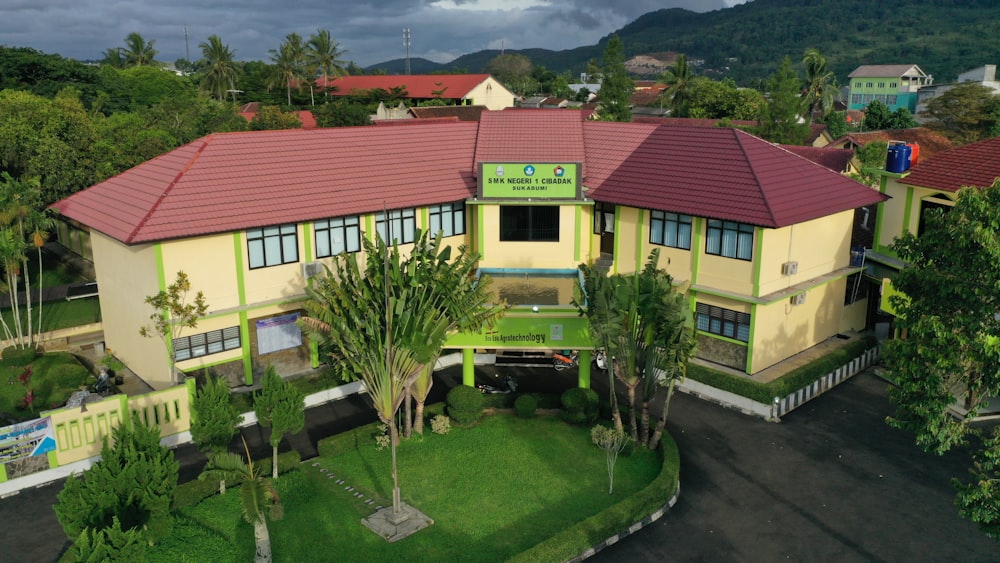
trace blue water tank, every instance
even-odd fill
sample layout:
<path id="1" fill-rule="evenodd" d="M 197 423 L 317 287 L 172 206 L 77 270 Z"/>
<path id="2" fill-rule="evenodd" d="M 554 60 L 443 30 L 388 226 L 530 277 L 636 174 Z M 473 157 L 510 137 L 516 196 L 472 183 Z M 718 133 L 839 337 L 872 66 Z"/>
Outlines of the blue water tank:
<path id="1" fill-rule="evenodd" d="M 895 173 L 902 173 L 909 169 L 910 165 L 910 159 L 912 148 L 904 143 L 893 143 L 888 146 L 886 162 L 886 170 Z"/>

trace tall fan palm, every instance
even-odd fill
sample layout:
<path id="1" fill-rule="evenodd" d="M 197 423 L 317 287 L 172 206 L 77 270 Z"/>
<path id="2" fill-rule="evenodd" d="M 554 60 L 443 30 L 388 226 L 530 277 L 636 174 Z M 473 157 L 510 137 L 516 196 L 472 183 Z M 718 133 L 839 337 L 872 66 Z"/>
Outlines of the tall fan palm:
<path id="1" fill-rule="evenodd" d="M 387 247 L 380 237 L 374 242 L 364 239 L 366 267 L 363 273 L 355 255 L 342 254 L 335 257 L 333 271 L 306 290 L 310 298 L 303 305 L 309 315 L 299 323 L 310 337 L 340 350 L 343 358 L 362 379 L 379 417 L 390 429 L 393 482 L 393 512 L 398 515 L 401 511 L 396 460 L 398 433 L 394 419 L 408 389 L 430 363 L 436 359 L 450 333 L 459 330 L 477 331 L 494 324 L 504 311 L 504 305 L 487 305 L 492 299 L 487 283 L 477 283 L 473 276 L 479 256 L 462 246 L 453 260 L 450 247 L 441 248 L 440 238 L 433 239 L 425 232 L 420 234 L 408 255 L 404 259 L 397 246 Z"/>
<path id="2" fill-rule="evenodd" d="M 298 90 L 306 80 L 305 49 L 301 36 L 295 33 L 290 33 L 281 44 L 278 50 L 268 50 L 272 61 L 276 67 L 276 74 L 273 79 L 274 83 L 281 83 L 286 87 L 287 105 L 291 106 L 291 91 L 293 86 Z"/>
<path id="3" fill-rule="evenodd" d="M 329 97 L 328 82 L 329 77 L 345 76 L 344 61 L 339 58 L 347 52 L 339 48 L 339 43 L 331 37 L 329 30 L 320 29 L 311 35 L 307 43 L 306 58 L 310 66 L 318 70 L 322 79 L 322 87 L 325 95 Z"/>
<path id="4" fill-rule="evenodd" d="M 255 563 L 269 563 L 272 559 L 271 545 L 267 523 L 268 519 L 279 520 L 283 517 L 284 509 L 279 496 L 271 480 L 264 477 L 259 466 L 255 466 L 244 438 L 243 442 L 246 455 L 246 461 L 242 456 L 228 452 L 211 455 L 210 462 L 198 479 L 219 479 L 242 480 L 240 495 L 244 519 L 254 527 L 254 537 L 256 545 Z"/>
<path id="5" fill-rule="evenodd" d="M 805 51 L 802 61 L 805 66 L 806 76 L 806 86 L 803 96 L 803 104 L 807 120 L 811 123 L 815 110 L 819 109 L 822 115 L 826 116 L 832 109 L 834 100 L 837 94 L 834 72 L 828 71 L 826 58 L 816 48 L 810 48 Z"/>
<path id="6" fill-rule="evenodd" d="M 217 35 L 212 35 L 206 41 L 199 44 L 202 53 L 204 64 L 204 72 L 200 85 L 202 90 L 215 97 L 220 101 L 224 100 L 228 91 L 236 89 L 236 80 L 239 73 L 234 61 L 235 52 L 225 45 Z"/>
<path id="7" fill-rule="evenodd" d="M 127 35 L 125 39 L 125 48 L 123 53 L 125 61 L 125 66 L 137 66 L 152 65 L 158 52 L 154 48 L 155 40 L 150 40 L 147 42 L 138 32 L 132 32 Z"/>

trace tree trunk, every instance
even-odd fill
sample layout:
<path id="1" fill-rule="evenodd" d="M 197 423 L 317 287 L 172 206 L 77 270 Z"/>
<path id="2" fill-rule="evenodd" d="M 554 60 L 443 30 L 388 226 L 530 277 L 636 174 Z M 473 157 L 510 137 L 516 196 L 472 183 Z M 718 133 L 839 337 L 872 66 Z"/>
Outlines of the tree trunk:
<path id="1" fill-rule="evenodd" d="M 414 426 L 413 431 L 422 436 L 424 427 L 424 408 L 425 404 L 423 400 L 417 399 L 416 401 L 414 421 Z"/>
<path id="2" fill-rule="evenodd" d="M 28 274 L 28 264 L 26 256 L 23 262 L 25 277 L 25 299 L 27 319 L 27 342 L 28 346 L 32 346 L 34 340 L 33 335 L 32 308 L 31 295 L 30 278 Z"/>
<path id="3" fill-rule="evenodd" d="M 272 469 L 272 478 L 277 481 L 278 477 L 278 445 L 276 442 L 273 446 Z M 272 427 L 272 433 L 274 430 Z"/>
<path id="4" fill-rule="evenodd" d="M 259 520 L 254 523 L 254 535 L 256 546 L 255 563 L 269 563 L 272 561 L 271 544 L 269 537 L 269 532 L 265 518 L 261 514 Z"/>
<path id="5" fill-rule="evenodd" d="M 607 360 L 607 371 L 609 379 L 609 399 L 610 403 L 612 420 L 616 430 L 619 432 L 623 432 L 623 423 L 622 423 L 620 410 L 618 404 L 615 381 L 615 378 L 613 374 L 613 360 L 609 359 Z"/>
<path id="6" fill-rule="evenodd" d="M 411 395 L 411 387 L 408 386 L 404 392 L 404 423 L 403 434 L 406 439 L 410 438 L 412 434 L 412 418 Z"/>
<path id="7" fill-rule="evenodd" d="M 38 289 L 38 306 L 37 329 L 38 337 L 37 341 L 40 341 L 40 338 L 42 330 L 42 303 L 43 305 L 42 296 L 43 291 L 42 270 L 42 247 L 37 245 L 37 251 L 39 268 Z"/>
<path id="8" fill-rule="evenodd" d="M 653 450 L 658 446 L 665 428 L 670 403 L 675 386 L 676 380 L 671 379 L 668 388 L 667 395 L 664 401 L 660 418 L 659 418 L 654 432 L 648 443 L 649 449 Z"/>
<path id="9" fill-rule="evenodd" d="M 225 479 L 220 479 L 219 484 L 219 494 L 222 495 L 226 494 L 226 483 Z"/>
<path id="10" fill-rule="evenodd" d="M 630 411 L 629 415 L 630 425 L 630 432 L 632 440 L 638 442 L 637 419 L 635 410 L 635 385 L 627 385 L 627 392 Z"/>
<path id="11" fill-rule="evenodd" d="M 393 514 L 398 516 L 401 512 L 401 498 L 398 483 L 398 474 L 396 448 L 398 441 L 398 431 L 395 424 L 389 424 L 390 434 L 391 460 L 392 469 L 393 491 Z"/>
<path id="12" fill-rule="evenodd" d="M 642 402 L 640 436 L 639 443 L 646 444 L 649 437 L 649 421 L 650 417 L 649 412 L 649 401 L 644 399 Z"/>

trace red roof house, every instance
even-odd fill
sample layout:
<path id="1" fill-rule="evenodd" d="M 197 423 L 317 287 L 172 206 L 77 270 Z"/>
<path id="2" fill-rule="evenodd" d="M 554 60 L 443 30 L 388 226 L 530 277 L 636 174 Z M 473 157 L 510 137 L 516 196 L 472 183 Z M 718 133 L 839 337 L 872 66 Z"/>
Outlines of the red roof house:
<path id="1" fill-rule="evenodd" d="M 376 89 L 390 91 L 401 87 L 405 92 L 404 98 L 414 101 L 423 101 L 437 99 L 447 100 L 459 105 L 469 104 L 486 106 L 488 110 L 497 110 L 514 106 L 515 95 L 489 74 L 468 74 L 436 75 L 366 75 L 329 78 L 326 83 L 330 89 L 329 94 L 336 96 L 346 96 Z M 317 83 L 321 89 L 324 85 L 323 80 L 319 79 Z"/>

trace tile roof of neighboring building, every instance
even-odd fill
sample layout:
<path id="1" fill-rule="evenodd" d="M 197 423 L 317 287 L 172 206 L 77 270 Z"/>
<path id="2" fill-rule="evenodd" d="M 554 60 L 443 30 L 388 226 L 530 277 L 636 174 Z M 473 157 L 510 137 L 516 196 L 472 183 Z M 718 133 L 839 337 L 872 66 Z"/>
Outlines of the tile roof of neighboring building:
<path id="1" fill-rule="evenodd" d="M 436 75 L 376 75 L 348 76 L 329 79 L 328 84 L 337 90 L 329 93 L 340 96 L 348 95 L 355 91 L 378 89 L 390 90 L 397 87 L 403 87 L 407 93 L 406 98 L 429 99 L 435 98 L 454 99 L 462 99 L 476 87 L 490 78 L 490 74 L 468 74 Z M 322 87 L 322 78 L 316 82 Z"/>
<path id="2" fill-rule="evenodd" d="M 862 146 L 874 141 L 901 141 L 907 143 L 914 143 L 920 146 L 918 162 L 931 157 L 938 153 L 955 147 L 951 141 L 942 135 L 930 129 L 922 127 L 904 129 L 850 133 L 829 144 L 844 147 L 851 146 L 855 147 Z"/>
<path id="3" fill-rule="evenodd" d="M 881 201 L 881 194 L 745 132 L 729 128 L 663 127 L 653 124 L 584 121 L 579 110 L 510 110 L 482 113 L 480 122 L 417 123 L 400 127 L 359 127 L 210 134 L 52 205 L 60 213 L 128 245 L 339 216 L 437 204 L 471 198 L 476 192 L 477 162 L 581 162 L 586 196 L 600 201 L 750 223 L 768 227 L 780 227 Z"/>
<path id="4" fill-rule="evenodd" d="M 238 113 L 248 121 L 252 121 L 261 108 L 260 102 L 250 102 L 242 106 Z M 318 127 L 315 117 L 311 111 L 297 111 L 296 113 L 303 129 L 310 129 Z"/>
<path id="5" fill-rule="evenodd" d="M 843 149 L 828 147 L 799 146 L 795 145 L 781 145 L 782 148 L 827 168 L 835 172 L 842 173 L 848 171 L 851 160 L 855 157 L 855 151 L 851 149 Z"/>
<path id="6" fill-rule="evenodd" d="M 671 126 L 710 127 L 718 127 L 724 120 L 704 118 L 687 118 L 665 117 L 658 117 L 638 115 L 634 115 L 632 121 L 639 123 L 647 123 Z M 731 120 L 724 122 L 733 127 L 750 127 L 756 125 L 756 121 L 742 120 Z"/>
<path id="7" fill-rule="evenodd" d="M 849 78 L 860 77 L 870 77 L 874 78 L 883 77 L 898 77 L 902 76 L 915 68 L 919 69 L 918 65 L 908 64 L 900 65 L 861 65 L 849 74 Z"/>
<path id="8" fill-rule="evenodd" d="M 964 186 L 987 187 L 992 185 L 1000 175 L 1000 136 L 942 152 L 918 164 L 911 169 L 911 173 L 899 182 L 915 186 L 953 192 Z"/>
<path id="9" fill-rule="evenodd" d="M 387 205 L 390 210 L 466 199 L 474 194 L 476 184 L 470 169 L 475 147 L 477 123 L 450 123 L 403 127 L 359 127 L 226 133 L 209 135 L 142 164 L 53 205 L 57 211 L 126 244 L 142 243 L 336 216 L 375 212 Z"/>
<path id="10" fill-rule="evenodd" d="M 885 196 L 865 186 L 738 129 L 689 127 L 660 127 L 650 124 L 587 122 L 585 128 L 588 170 L 586 185 L 591 188 L 587 195 L 593 199 L 622 205 L 671 211 L 711 218 L 732 220 L 767 227 L 782 227 L 884 200 Z"/>
<path id="11" fill-rule="evenodd" d="M 461 121 L 479 121 L 480 117 L 483 111 L 487 111 L 486 107 L 482 105 L 456 105 L 452 106 L 439 106 L 415 107 L 408 109 L 415 118 L 422 119 L 449 117 L 455 117 Z"/>

